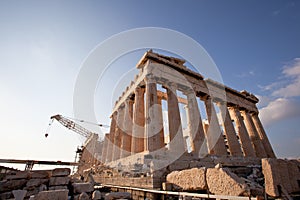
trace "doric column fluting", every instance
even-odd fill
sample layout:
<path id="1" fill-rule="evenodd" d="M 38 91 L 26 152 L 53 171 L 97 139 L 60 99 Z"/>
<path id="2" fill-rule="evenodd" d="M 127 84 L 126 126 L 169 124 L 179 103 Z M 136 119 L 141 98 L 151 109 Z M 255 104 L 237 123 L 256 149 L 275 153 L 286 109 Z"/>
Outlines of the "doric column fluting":
<path id="1" fill-rule="evenodd" d="M 260 120 L 258 116 L 258 113 L 252 113 L 251 115 L 255 126 L 258 132 L 260 138 L 263 144 L 265 150 L 268 157 L 273 158 L 275 158 L 276 157 L 272 147 L 269 141 L 264 129 Z"/>
<path id="2" fill-rule="evenodd" d="M 224 138 L 222 133 L 220 127 L 217 116 L 212 99 L 212 98 L 208 96 L 204 98 L 205 108 L 206 106 L 206 112 L 208 120 L 208 124 L 209 124 L 206 134 L 207 143 L 209 154 L 218 155 L 227 155 L 227 150 L 225 144 Z"/>
<path id="3" fill-rule="evenodd" d="M 157 118 L 158 116 L 159 127 L 162 127 L 159 134 L 160 142 L 160 148 L 164 148 L 165 146 L 164 128 L 163 119 L 162 103 L 162 96 L 158 96 L 157 98 L 158 104 L 157 103 L 158 107 L 158 114 Z"/>
<path id="4" fill-rule="evenodd" d="M 160 107 L 158 104 L 157 89 L 156 82 L 153 76 L 151 75 L 147 75 L 144 80 L 145 80 L 146 86 L 146 90 L 145 95 L 146 95 L 145 116 L 145 120 L 146 118 L 145 125 L 145 151 L 153 152 L 153 151 L 157 150 L 162 147 L 160 136 L 161 131 L 163 127 L 162 126 L 162 117 L 160 117 L 161 113 Z"/>
<path id="5" fill-rule="evenodd" d="M 123 133 L 124 127 L 123 128 L 124 114 L 124 106 L 123 104 L 119 107 L 116 123 L 116 128 L 114 140 L 113 156 L 113 160 L 116 160 L 120 158 L 121 150 L 121 145 Z"/>
<path id="6" fill-rule="evenodd" d="M 241 113 L 244 119 L 244 120 L 246 127 L 247 130 L 250 137 L 251 142 L 255 151 L 257 157 L 263 158 L 267 157 L 264 147 L 256 129 L 253 122 L 251 117 L 248 111 L 244 110 L 242 110 Z"/>
<path id="7" fill-rule="evenodd" d="M 222 123 L 227 140 L 228 145 L 230 153 L 233 156 L 243 156 L 243 153 L 241 149 L 241 145 L 238 140 L 230 115 L 228 110 L 227 105 L 225 102 L 218 102 L 217 105 L 218 106 L 221 113 Z"/>
<path id="8" fill-rule="evenodd" d="M 205 134 L 204 131 L 201 117 L 197 101 L 196 96 L 193 90 L 189 90 L 191 91 L 186 92 L 187 100 L 187 125 L 189 133 L 191 147 L 191 151 L 195 154 L 196 157 L 199 156 L 199 152 L 203 143 L 205 138 Z"/>
<path id="9" fill-rule="evenodd" d="M 185 140 L 184 142 L 182 127 L 180 114 L 176 89 L 176 84 L 172 83 L 167 83 L 169 84 L 165 85 L 167 92 L 167 97 L 168 113 L 169 133 L 170 142 L 169 143 L 169 147 L 170 151 L 182 152 L 186 152 L 185 145 Z"/>
<path id="10" fill-rule="evenodd" d="M 107 153 L 109 142 L 109 140 L 110 134 L 105 134 L 104 140 L 103 143 L 102 151 L 101 160 L 104 164 L 105 163 L 107 162 Z"/>
<path id="11" fill-rule="evenodd" d="M 132 153 L 133 154 L 145 151 L 144 150 L 144 129 L 145 121 L 144 102 L 144 97 L 145 89 L 139 86 L 135 88 L 135 96 L 134 100 L 133 117 L 132 137 L 131 151 Z"/>
<path id="12" fill-rule="evenodd" d="M 111 116 L 111 120 L 110 131 L 108 139 L 109 139 L 108 141 L 106 157 L 106 162 L 108 162 L 112 161 L 113 157 L 114 143 L 116 141 L 114 141 L 116 129 L 117 112 L 114 112 Z"/>
<path id="13" fill-rule="evenodd" d="M 256 155 L 253 148 L 251 144 L 251 141 L 246 128 L 239 109 L 235 106 L 230 106 L 232 107 L 229 107 L 230 114 L 234 121 L 236 126 L 237 131 L 241 144 L 244 155 L 244 156 L 249 157 L 256 157 Z"/>
<path id="14" fill-rule="evenodd" d="M 133 100 L 132 100 L 129 98 L 125 100 L 124 121 L 123 119 L 123 132 L 121 148 L 121 153 L 120 157 L 123 158 L 128 156 L 131 155 L 132 134 L 132 128 L 133 120 L 132 122 L 133 112 Z"/>

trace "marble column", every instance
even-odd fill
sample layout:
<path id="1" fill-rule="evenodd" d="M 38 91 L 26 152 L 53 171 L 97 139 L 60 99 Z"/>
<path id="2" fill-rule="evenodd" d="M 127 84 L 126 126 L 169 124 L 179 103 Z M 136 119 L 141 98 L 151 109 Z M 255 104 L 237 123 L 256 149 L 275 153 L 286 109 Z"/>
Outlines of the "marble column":
<path id="1" fill-rule="evenodd" d="M 222 133 L 220 127 L 217 116 L 212 99 L 208 96 L 204 98 L 204 100 L 209 126 L 207 131 L 206 134 L 207 143 L 209 154 L 218 155 L 227 155 L 227 150 L 225 144 L 224 138 Z"/>
<path id="2" fill-rule="evenodd" d="M 255 127 L 251 117 L 248 111 L 244 110 L 242 110 L 241 113 L 244 119 L 245 125 L 250 137 L 251 142 L 254 148 L 256 156 L 260 158 L 266 158 L 267 156 L 264 148 L 257 131 Z"/>
<path id="3" fill-rule="evenodd" d="M 176 152 L 183 153 L 186 151 L 185 146 L 185 142 L 183 136 L 180 113 L 179 109 L 178 100 L 176 92 L 176 85 L 172 83 L 168 83 L 170 84 L 166 85 L 167 93 L 168 116 L 169 128 L 169 139 L 170 137 L 169 147 L 170 151 Z"/>
<path id="4" fill-rule="evenodd" d="M 158 104 L 157 103 L 158 107 L 158 114 L 157 116 L 159 124 L 159 127 L 161 127 L 160 134 L 159 132 L 160 144 L 160 148 L 164 148 L 165 146 L 164 128 L 163 119 L 162 103 L 162 96 L 158 96 L 157 98 Z"/>
<path id="5" fill-rule="evenodd" d="M 230 114 L 234 121 L 237 129 L 237 131 L 240 141 L 244 155 L 244 156 L 249 157 L 256 157 L 256 155 L 253 148 L 251 144 L 251 141 L 246 128 L 239 109 L 238 108 L 234 106 L 235 107 L 229 107 Z"/>
<path id="6" fill-rule="evenodd" d="M 239 142 L 233 125 L 232 122 L 227 106 L 228 105 L 224 102 L 221 102 L 217 103 L 217 107 L 218 106 L 221 113 L 222 123 L 224 129 L 224 133 L 226 136 L 230 153 L 230 155 L 235 156 L 243 156 L 243 152 L 242 152 L 240 143 Z"/>
<path id="7" fill-rule="evenodd" d="M 261 122 L 258 116 L 258 113 L 251 113 L 252 119 L 257 130 L 260 138 L 262 142 L 267 155 L 270 158 L 276 158 L 275 154 L 271 145 L 266 134 Z"/>
<path id="8" fill-rule="evenodd" d="M 109 133 L 107 150 L 106 157 L 106 162 L 108 162 L 112 161 L 113 157 L 114 141 L 116 128 L 116 124 L 117 112 L 114 112 L 111 117 L 110 133 Z"/>
<path id="9" fill-rule="evenodd" d="M 204 141 L 205 137 L 202 121 L 198 105 L 195 93 L 191 90 L 192 91 L 188 91 L 184 94 L 187 96 L 187 103 L 186 107 L 187 115 L 187 125 L 189 133 L 191 148 L 192 154 L 193 152 L 197 158 L 198 158 L 200 149 Z"/>
<path id="10" fill-rule="evenodd" d="M 107 153 L 110 134 L 105 134 L 104 140 L 103 143 L 102 152 L 101 159 L 102 163 L 106 163 Z"/>
<path id="11" fill-rule="evenodd" d="M 124 112 L 124 105 L 122 104 L 118 110 L 118 113 L 116 123 L 116 128 L 114 140 L 113 157 L 113 161 L 116 160 L 118 160 L 120 158 L 121 148 L 121 144 L 122 138 L 124 127 L 123 128 Z"/>
<path id="12" fill-rule="evenodd" d="M 145 78 L 146 87 L 146 91 L 145 93 L 146 97 L 145 114 L 145 147 L 144 145 L 145 151 L 147 151 L 152 152 L 159 149 L 162 145 L 161 143 L 160 134 L 162 127 L 162 118 L 158 116 L 161 115 L 159 108 L 157 94 L 157 89 L 155 80 L 153 76 L 148 74 Z"/>
<path id="13" fill-rule="evenodd" d="M 131 155 L 131 151 L 132 135 L 132 128 L 133 120 L 132 122 L 133 112 L 133 100 L 132 100 L 129 98 L 125 100 L 125 105 L 124 116 L 123 127 L 124 127 L 122 139 L 121 149 L 121 153 L 120 157 L 123 158 L 128 156 Z"/>
<path id="14" fill-rule="evenodd" d="M 133 118 L 132 137 L 132 141 L 131 150 L 132 154 L 133 154 L 145 151 L 144 150 L 144 127 L 145 123 L 144 106 L 144 97 L 145 89 L 139 86 L 135 88 L 135 95 L 133 113 Z"/>

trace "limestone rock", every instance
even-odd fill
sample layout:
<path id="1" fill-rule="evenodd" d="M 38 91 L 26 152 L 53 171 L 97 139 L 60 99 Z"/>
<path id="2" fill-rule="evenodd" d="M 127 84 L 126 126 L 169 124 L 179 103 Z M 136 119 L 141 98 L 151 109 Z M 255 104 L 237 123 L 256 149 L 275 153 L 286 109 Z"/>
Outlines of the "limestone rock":
<path id="1" fill-rule="evenodd" d="M 53 170 L 52 173 L 52 177 L 62 176 L 66 176 L 70 175 L 71 170 L 69 169 L 71 168 L 57 168 Z"/>
<path id="2" fill-rule="evenodd" d="M 22 189 L 25 185 L 27 181 L 28 180 L 22 179 L 20 180 L 8 180 L 0 181 L 0 192 L 4 192 L 16 189 Z"/>
<path id="3" fill-rule="evenodd" d="M 5 179 L 8 180 L 24 179 L 26 179 L 30 177 L 30 173 L 27 171 L 16 171 L 14 172 L 9 173 L 11 174 L 6 175 Z"/>
<path id="4" fill-rule="evenodd" d="M 100 200 L 101 198 L 101 192 L 97 190 L 95 190 L 92 194 L 92 200 Z"/>
<path id="5" fill-rule="evenodd" d="M 55 190 L 68 189 L 68 187 L 66 186 L 52 186 L 48 188 L 50 189 L 48 190 Z"/>
<path id="6" fill-rule="evenodd" d="M 269 159 L 262 159 L 262 171 L 264 175 L 265 179 L 265 190 L 267 194 L 273 197 L 278 197 L 284 195 L 284 196 L 289 194 L 292 193 L 300 192 L 300 184 L 299 186 L 298 182 L 300 179 L 300 172 L 299 170 L 300 166 L 300 162 L 297 160 L 286 160 L 271 158 L 267 158 Z"/>
<path id="7" fill-rule="evenodd" d="M 9 199 L 13 197 L 12 191 L 11 193 L 10 191 L 8 192 L 0 193 L 0 199 Z"/>
<path id="8" fill-rule="evenodd" d="M 40 179 L 49 178 L 51 175 L 51 171 L 49 170 L 34 170 L 36 171 L 32 171 L 31 174 L 31 178 L 34 179 Z"/>
<path id="9" fill-rule="evenodd" d="M 249 188 L 248 187 L 243 180 L 233 173 L 228 170 L 229 169 L 221 168 L 220 169 L 214 168 L 208 168 L 207 171 L 206 175 L 206 179 L 209 191 L 214 194 L 221 195 L 237 196 L 250 193 L 249 192 Z"/>
<path id="10" fill-rule="evenodd" d="M 79 200 L 89 200 L 90 199 L 88 195 L 86 195 L 88 194 L 84 192 L 79 195 Z"/>
<path id="11" fill-rule="evenodd" d="M 30 179 L 26 184 L 26 188 L 33 188 L 38 186 L 42 184 L 44 184 L 48 182 L 48 179 Z"/>
<path id="12" fill-rule="evenodd" d="M 179 190 L 191 191 L 200 190 L 204 190 L 208 187 L 207 186 L 205 179 L 205 168 L 191 168 L 193 169 L 189 169 L 180 171 L 174 171 L 167 175 L 167 181 L 168 183 L 172 183 L 173 188 Z"/>
<path id="13" fill-rule="evenodd" d="M 68 190 L 51 190 L 49 191 L 43 191 L 37 194 L 34 199 L 37 200 L 68 200 Z"/>
<path id="14" fill-rule="evenodd" d="M 15 200 L 23 200 L 27 193 L 27 190 L 13 190 L 12 192 L 15 198 Z"/>
<path id="15" fill-rule="evenodd" d="M 70 177 L 51 177 L 50 180 L 49 185 L 52 186 L 63 185 L 67 185 L 69 182 L 70 181 Z"/>
<path id="16" fill-rule="evenodd" d="M 83 192 L 92 192 L 94 189 L 92 184 L 90 183 L 73 183 L 72 186 L 73 184 L 74 192 L 75 194 L 79 194 Z"/>
<path id="17" fill-rule="evenodd" d="M 127 192 L 114 192 L 110 193 L 107 193 L 105 196 L 105 200 L 109 200 L 122 199 L 129 199 L 131 198 L 131 194 Z"/>

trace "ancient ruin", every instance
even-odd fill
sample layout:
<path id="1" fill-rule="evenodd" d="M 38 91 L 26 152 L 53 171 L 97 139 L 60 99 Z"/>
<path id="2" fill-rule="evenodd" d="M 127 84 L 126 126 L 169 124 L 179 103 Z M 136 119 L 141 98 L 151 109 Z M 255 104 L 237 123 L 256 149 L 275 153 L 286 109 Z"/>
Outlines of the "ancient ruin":
<path id="1" fill-rule="evenodd" d="M 277 160 L 271 145 L 259 118 L 257 106 L 258 100 L 254 95 L 244 91 L 239 92 L 222 84 L 209 79 L 205 79 L 202 75 L 191 70 L 184 65 L 185 61 L 174 57 L 168 57 L 150 51 L 146 52 L 137 65 L 139 73 L 118 99 L 112 111 L 110 133 L 105 135 L 102 154 L 102 161 L 107 167 L 118 170 L 114 172 L 100 171 L 97 178 L 99 182 L 108 184 L 162 189 L 162 185 L 171 183 L 182 190 L 194 190 L 209 191 L 214 194 L 240 195 L 253 196 L 264 194 L 264 184 L 266 188 L 275 184 L 263 179 L 272 172 L 268 159 Z M 191 175 L 184 175 L 178 176 L 179 171 L 191 169 L 195 167 L 203 172 L 200 178 L 205 183 L 202 187 L 190 183 L 186 185 L 184 179 L 190 179 Z M 295 180 L 298 185 L 292 190 L 287 190 L 286 195 L 299 190 L 299 161 L 292 161 L 295 166 L 289 173 L 297 174 Z M 186 114 L 186 124 L 187 128 L 183 131 L 183 121 L 180 106 L 184 107 Z M 274 196 L 280 196 L 276 184 L 276 188 L 266 190 L 267 194 Z M 167 109 L 167 125 L 163 119 L 163 103 Z M 172 172 L 177 172 L 177 182 L 173 182 Z M 206 119 L 202 118 L 201 112 L 206 113 Z M 199 109 L 202 101 L 204 110 Z M 234 182 L 240 190 L 234 189 Z M 179 182 L 183 184 L 181 188 Z M 231 184 L 226 186 L 226 182 Z M 281 182 L 276 182 L 282 186 Z"/>
<path id="2" fill-rule="evenodd" d="M 104 141 L 98 141 L 98 136 L 59 115 L 54 116 L 62 124 L 88 138 L 80 152 L 79 167 L 76 174 L 71 178 L 69 169 L 56 169 L 52 171 L 41 171 L 21 172 L 2 169 L 10 173 L 1 176 L 0 189 L 0 199 L 10 198 L 22 195 L 26 198 L 35 199 L 99 199 L 172 199 L 180 197 L 184 199 L 249 199 L 278 198 L 289 199 L 299 197 L 300 191 L 300 161 L 277 159 L 260 120 L 258 116 L 257 99 L 254 95 L 246 91 L 238 91 L 210 79 L 206 79 L 200 74 L 186 67 L 184 60 L 155 53 L 151 50 L 146 52 L 137 65 L 139 73 L 125 90 L 116 102 L 111 115 L 110 133 L 105 134 Z"/>

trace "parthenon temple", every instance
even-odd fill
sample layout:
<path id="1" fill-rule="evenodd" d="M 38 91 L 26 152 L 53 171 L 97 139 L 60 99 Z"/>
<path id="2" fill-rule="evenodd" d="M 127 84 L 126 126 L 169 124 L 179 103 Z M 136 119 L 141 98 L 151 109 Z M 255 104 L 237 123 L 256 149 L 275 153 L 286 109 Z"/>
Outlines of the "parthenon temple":
<path id="1" fill-rule="evenodd" d="M 105 135 L 104 146 L 102 154 L 102 161 L 108 164 L 111 163 L 126 162 L 130 157 L 134 158 L 138 155 L 165 155 L 178 156 L 187 155 L 193 158 L 200 158 L 207 155 L 241 157 L 274 158 L 275 155 L 259 118 L 256 104 L 258 100 L 254 95 L 244 91 L 239 92 L 210 79 L 206 79 L 201 75 L 189 69 L 184 65 L 185 61 L 178 58 L 164 56 L 150 51 L 146 52 L 137 65 L 139 73 L 130 84 L 116 102 L 111 115 L 111 122 L 110 133 Z M 180 112 L 180 103 L 185 107 L 187 128 L 183 132 L 182 119 Z M 162 101 L 167 103 L 167 124 L 163 121 Z M 203 120 L 200 112 L 205 112 L 207 119 Z M 204 110 L 200 111 L 200 101 L 204 106 Z M 168 133 L 163 133 L 167 129 L 163 126 L 168 126 Z"/>

